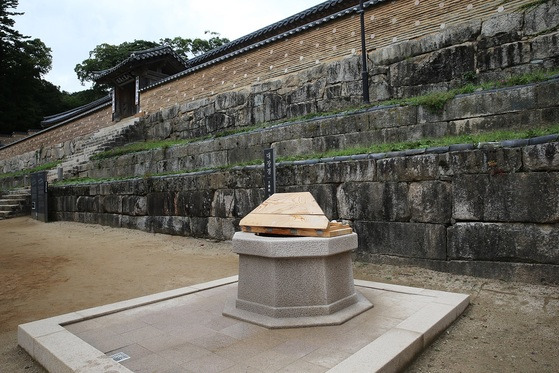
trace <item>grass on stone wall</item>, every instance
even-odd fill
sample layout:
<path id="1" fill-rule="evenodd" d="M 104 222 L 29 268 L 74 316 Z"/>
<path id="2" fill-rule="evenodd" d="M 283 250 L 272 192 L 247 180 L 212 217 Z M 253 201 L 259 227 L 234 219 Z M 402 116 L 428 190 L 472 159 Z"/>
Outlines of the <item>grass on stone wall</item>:
<path id="1" fill-rule="evenodd" d="M 184 140 L 183 139 L 169 140 L 149 141 L 133 143 L 107 150 L 93 155 L 90 159 L 93 160 L 98 160 L 122 156 L 122 155 L 144 151 L 158 149 L 163 149 L 168 148 L 172 146 L 178 145 L 182 145 L 201 140 L 201 137 L 196 139 L 192 139 Z"/>
<path id="2" fill-rule="evenodd" d="M 346 156 L 363 154 L 386 153 L 388 152 L 436 147 L 448 146 L 456 144 L 474 144 L 496 142 L 515 139 L 524 139 L 553 134 L 559 134 L 559 123 L 554 125 L 518 131 L 494 131 L 485 133 L 440 137 L 442 138 L 427 138 L 415 141 L 375 144 L 368 147 L 356 147 L 338 150 L 334 150 L 322 153 L 317 153 L 293 156 L 279 157 L 277 161 L 291 161 L 311 159 L 329 158 L 339 156 Z"/>
<path id="3" fill-rule="evenodd" d="M 99 160 L 117 157 L 128 154 L 150 150 L 165 149 L 178 145 L 185 145 L 191 143 L 202 141 L 210 139 L 215 139 L 236 134 L 249 132 L 260 128 L 264 128 L 266 125 L 255 126 L 250 126 L 224 130 L 214 134 L 188 139 L 156 140 L 147 141 L 128 144 L 124 146 L 111 149 L 95 154 L 91 157 L 91 160 Z"/>
<path id="4" fill-rule="evenodd" d="M 49 186 L 65 186 L 78 185 L 96 183 L 110 182 L 114 182 L 128 180 L 138 178 L 134 176 L 135 177 L 131 177 L 97 178 L 92 178 L 86 177 L 78 178 L 80 177 L 66 179 L 59 181 L 54 181 L 49 184 Z"/>
<path id="5" fill-rule="evenodd" d="M 32 168 L 13 172 L 11 172 L 0 174 L 0 179 L 6 178 L 17 177 L 26 175 L 37 172 L 42 171 L 50 170 L 58 166 L 63 161 L 52 161 L 54 162 L 49 162 Z"/>
<path id="6" fill-rule="evenodd" d="M 527 84 L 544 81 L 559 74 L 559 70 L 551 71 L 539 71 L 515 76 L 495 82 L 490 82 L 479 84 L 467 84 L 462 87 L 442 92 L 435 92 L 423 95 L 400 99 L 393 99 L 374 104 L 343 109 L 327 112 L 313 113 L 285 120 L 265 123 L 258 125 L 229 129 L 205 136 L 188 139 L 179 139 L 138 142 L 115 148 L 95 154 L 90 158 L 93 160 L 99 160 L 116 157 L 137 152 L 159 149 L 163 149 L 178 145 L 184 145 L 214 138 L 219 138 L 236 134 L 245 133 L 283 123 L 309 120 L 314 118 L 345 113 L 350 113 L 374 107 L 395 105 L 404 106 L 423 106 L 434 112 L 439 112 L 443 110 L 445 104 L 460 94 L 467 94 L 486 90 Z"/>
<path id="7" fill-rule="evenodd" d="M 447 102 L 461 94 L 470 94 L 479 91 L 509 87 L 534 83 L 545 81 L 559 74 L 559 70 L 551 71 L 537 71 L 519 75 L 515 75 L 499 81 L 494 81 L 478 84 L 470 83 L 458 88 L 443 92 L 435 92 L 428 94 L 408 98 L 388 100 L 381 103 L 381 105 L 399 105 L 404 106 L 408 105 L 415 106 L 424 106 L 434 112 L 441 112 Z"/>
<path id="8" fill-rule="evenodd" d="M 316 153 L 293 156 L 288 156 L 278 157 L 277 162 L 288 162 L 300 160 L 305 160 L 367 154 L 383 153 L 406 150 L 448 146 L 456 144 L 472 144 L 496 142 L 507 140 L 520 139 L 524 139 L 553 134 L 559 134 L 559 123 L 554 125 L 538 127 L 519 131 L 495 131 L 484 133 L 442 137 L 440 138 L 428 138 L 416 141 L 390 143 L 376 144 L 366 147 L 355 147 L 330 151 L 321 153 Z M 206 171 L 227 170 L 238 167 L 242 167 L 254 165 L 263 165 L 263 159 L 257 159 L 255 160 L 223 166 L 212 168 L 204 168 L 189 170 L 182 170 L 138 176 L 134 176 L 115 178 L 77 178 L 54 182 L 53 186 L 74 185 L 92 183 L 111 182 L 134 179 L 168 176 L 197 173 Z"/>

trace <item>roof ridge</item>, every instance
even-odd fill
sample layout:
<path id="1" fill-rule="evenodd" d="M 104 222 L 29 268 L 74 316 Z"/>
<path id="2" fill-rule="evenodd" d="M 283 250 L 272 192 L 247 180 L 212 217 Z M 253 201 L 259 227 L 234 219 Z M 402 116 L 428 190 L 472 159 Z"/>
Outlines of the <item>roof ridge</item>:
<path id="1" fill-rule="evenodd" d="M 123 66 L 132 61 L 145 59 L 147 55 L 147 57 L 153 57 L 149 54 L 155 54 L 157 56 L 165 55 L 168 54 L 174 57 L 183 64 L 185 68 L 188 68 L 187 60 L 186 60 L 176 52 L 170 46 L 166 45 L 158 45 L 158 46 L 143 50 L 139 51 L 132 51 L 128 57 L 116 65 L 108 69 L 103 70 L 99 71 L 93 71 L 93 79 L 97 80 L 107 75 Z"/>

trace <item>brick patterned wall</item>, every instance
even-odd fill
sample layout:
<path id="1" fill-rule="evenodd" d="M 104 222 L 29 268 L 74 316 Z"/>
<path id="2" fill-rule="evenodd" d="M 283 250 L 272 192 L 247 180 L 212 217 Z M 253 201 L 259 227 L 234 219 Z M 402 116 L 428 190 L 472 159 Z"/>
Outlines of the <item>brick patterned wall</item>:
<path id="1" fill-rule="evenodd" d="M 5 160 L 18 155 L 33 151 L 50 148 L 68 141 L 94 133 L 100 129 L 107 127 L 113 124 L 111 117 L 111 106 L 99 110 L 89 115 L 63 125 L 51 129 L 31 137 L 23 141 L 0 150 L 0 160 Z M 55 159 L 45 159 L 46 162 L 50 161 Z M 46 153 L 41 156 L 46 156 Z"/>
<path id="2" fill-rule="evenodd" d="M 316 66 L 324 66 L 326 62 L 360 54 L 360 33 L 359 16 L 355 13 L 350 13 L 327 22 L 315 24 L 301 32 L 282 38 L 223 61 L 198 70 L 180 78 L 144 91 L 141 95 L 141 108 L 143 113 L 151 114 L 178 104 L 213 97 L 221 93 L 245 89 L 261 82 L 277 79 L 289 80 L 296 73 L 307 71 Z M 366 39 L 368 52 L 378 49 L 395 42 L 417 38 L 472 19 L 486 19 L 501 12 L 509 13 L 532 0 L 466 0 L 400 0 L 384 2 L 367 8 L 365 14 Z M 25 153 L 55 146 L 77 137 L 93 133 L 98 129 L 112 125 L 110 108 L 106 108 L 88 116 L 33 137 L 27 140 L 0 150 L 0 161 Z M 42 156 L 45 161 L 53 156 Z"/>
<path id="3" fill-rule="evenodd" d="M 360 53 L 360 30 L 359 17 L 355 12 L 347 15 L 273 42 L 184 76 L 178 79 L 142 92 L 141 99 L 141 108 L 144 113 L 150 114 L 178 103 L 192 101 L 241 88 L 301 71 L 325 62 L 351 56 Z M 400 0 L 386 2 L 368 8 L 365 13 L 365 21 L 367 50 L 371 51 L 388 45 L 395 42 L 412 39 L 436 32 L 447 27 L 475 19 L 486 19 L 500 12 L 510 12 L 516 10 L 519 6 L 530 2 L 530 0 L 512 0 L 505 3 L 501 0 L 452 0 L 448 1 L 432 0 Z"/>

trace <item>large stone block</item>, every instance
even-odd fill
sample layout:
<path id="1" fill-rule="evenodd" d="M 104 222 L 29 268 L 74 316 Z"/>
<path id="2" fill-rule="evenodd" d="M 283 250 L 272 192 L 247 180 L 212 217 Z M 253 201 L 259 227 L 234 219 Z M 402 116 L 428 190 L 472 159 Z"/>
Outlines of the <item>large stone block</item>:
<path id="1" fill-rule="evenodd" d="M 149 216 L 150 227 L 152 232 L 157 233 L 173 235 L 190 235 L 190 220 L 188 217 L 176 216 Z"/>
<path id="2" fill-rule="evenodd" d="M 418 108 L 415 106 L 405 106 L 399 107 L 383 107 L 367 112 L 371 129 L 385 128 L 390 127 L 399 127 L 412 125 L 418 123 Z"/>
<path id="3" fill-rule="evenodd" d="M 313 138 L 299 138 L 298 139 L 279 141 L 271 145 L 276 151 L 277 156 L 291 156 L 296 155 L 307 154 L 312 148 Z"/>
<path id="4" fill-rule="evenodd" d="M 536 263 L 559 264 L 559 251 L 557 243 L 559 239 L 559 225 L 555 224 L 549 225 L 530 224 L 488 223 L 472 222 L 474 223 L 458 223 L 449 229 L 448 251 L 449 259 L 470 260 L 504 261 Z"/>
<path id="5" fill-rule="evenodd" d="M 470 134 L 483 131 L 510 130 L 514 128 L 531 128 L 535 123 L 542 124 L 548 121 L 542 118 L 544 115 L 543 110 L 526 110 L 519 112 L 512 112 L 500 114 L 484 116 L 453 120 L 449 121 L 446 129 L 447 131 L 446 135 L 455 135 Z M 442 125 L 437 122 L 432 125 Z"/>
<path id="6" fill-rule="evenodd" d="M 533 39 L 532 43 L 533 59 L 538 60 L 552 58 L 559 56 L 559 31 L 554 33 L 539 36 Z"/>
<path id="7" fill-rule="evenodd" d="M 493 175 L 518 172 L 522 169 L 522 153 L 520 149 L 498 148 L 487 148 L 487 149 L 455 151 L 440 155 L 439 160 L 439 167 L 441 175 L 448 176 L 464 174 L 491 174 Z"/>
<path id="8" fill-rule="evenodd" d="M 473 41 L 478 37 L 481 31 L 481 20 L 473 20 L 445 28 L 443 31 L 431 34 L 412 43 L 412 51 L 413 55 L 417 55 L 426 53 L 451 46 Z"/>
<path id="9" fill-rule="evenodd" d="M 142 216 L 147 214 L 147 198 L 144 196 L 128 196 L 126 195 L 122 197 L 122 211 L 125 215 Z"/>
<path id="10" fill-rule="evenodd" d="M 555 0 L 547 1 L 540 5 L 526 11 L 525 13 L 524 30 L 525 34 L 529 35 L 538 34 L 547 30 L 556 28 L 559 24 L 559 1 Z"/>
<path id="11" fill-rule="evenodd" d="M 95 222 L 97 224 L 99 224 L 112 227 L 117 227 L 117 228 L 121 227 L 121 219 L 122 215 L 120 214 L 98 213 L 96 217 Z"/>
<path id="12" fill-rule="evenodd" d="M 516 34 L 522 29 L 524 17 L 523 13 L 501 13 L 503 14 L 498 14 L 491 17 L 488 20 L 484 21 L 481 27 L 481 36 L 484 38 L 492 38 L 501 34 Z"/>
<path id="13" fill-rule="evenodd" d="M 331 150 L 338 149 L 342 149 L 348 146 L 346 142 L 347 138 L 345 134 L 338 134 L 336 135 L 330 135 L 312 138 L 307 140 L 308 145 L 307 152 L 311 151 L 325 153 Z"/>
<path id="14" fill-rule="evenodd" d="M 171 124 L 168 120 L 163 122 L 157 123 L 152 126 L 148 132 L 148 137 L 152 139 L 164 139 L 168 138 L 171 133 Z"/>
<path id="15" fill-rule="evenodd" d="M 264 167 L 259 167 L 249 168 L 245 167 L 246 168 L 233 169 L 227 172 L 226 188 L 264 188 L 263 179 Z M 278 177 L 279 175 L 279 166 L 278 168 Z"/>
<path id="16" fill-rule="evenodd" d="M 239 229 L 239 219 L 229 218 L 213 217 L 209 217 L 207 227 L 208 235 L 214 239 L 221 240 L 231 240 L 237 229 Z"/>
<path id="17" fill-rule="evenodd" d="M 244 105 L 247 103 L 249 92 L 246 90 L 239 91 L 235 91 L 222 93 L 216 96 L 215 103 L 216 110 L 223 110 L 235 107 Z"/>
<path id="18" fill-rule="evenodd" d="M 364 181 L 373 181 L 375 176 L 376 164 L 373 159 L 355 160 L 350 160 L 344 161 L 337 161 L 333 160 L 325 162 L 312 163 L 297 165 L 286 165 L 278 167 L 278 185 L 316 184 L 349 182 Z"/>
<path id="19" fill-rule="evenodd" d="M 265 147 L 261 145 L 256 146 L 247 147 L 241 146 L 227 151 L 227 159 L 226 163 L 220 164 L 214 164 L 214 166 L 224 166 L 230 164 L 242 163 L 245 162 L 252 161 L 263 158 L 263 150 Z"/>
<path id="20" fill-rule="evenodd" d="M 370 55 L 374 66 L 383 65 L 389 65 L 400 61 L 404 59 L 408 56 L 413 56 L 413 41 L 401 41 L 403 42 L 394 43 L 382 48 L 375 50 Z"/>
<path id="21" fill-rule="evenodd" d="M 251 115 L 253 123 L 261 123 L 275 120 L 285 118 L 286 108 L 286 102 L 287 98 L 276 93 L 263 93 L 258 95 L 254 96 L 255 100 L 252 109 Z M 308 91 L 313 91 L 310 87 Z"/>
<path id="22" fill-rule="evenodd" d="M 486 49 L 480 49 L 477 54 L 477 67 L 482 73 L 489 70 L 502 69 L 513 66 L 529 63 L 532 57 L 531 42 L 527 41 L 519 41 L 500 45 Z"/>
<path id="23" fill-rule="evenodd" d="M 408 197 L 408 183 L 384 182 L 368 182 L 366 183 L 345 183 L 340 186 L 337 193 L 338 209 L 340 218 L 350 220 L 389 221 L 408 221 L 410 218 L 410 205 Z"/>
<path id="24" fill-rule="evenodd" d="M 544 144 L 529 146 L 522 149 L 523 169 L 526 171 L 559 171 L 559 142 L 553 142 Z"/>
<path id="25" fill-rule="evenodd" d="M 216 190 L 212 204 L 211 211 L 211 216 L 220 217 L 220 218 L 233 217 L 234 212 L 235 208 L 235 190 L 231 189 L 224 189 L 220 190 Z"/>
<path id="26" fill-rule="evenodd" d="M 194 157 L 194 162 L 193 164 L 195 169 L 202 168 L 207 168 L 218 167 L 223 166 L 228 164 L 228 151 L 218 151 L 216 152 L 202 152 Z"/>
<path id="27" fill-rule="evenodd" d="M 512 174 L 480 175 L 461 175 L 456 177 L 453 183 L 453 218 L 457 220 L 482 221 L 555 223 L 559 222 L 559 173 L 514 173 Z"/>
<path id="28" fill-rule="evenodd" d="M 554 79 L 546 82 L 543 82 L 534 87 L 535 92 L 535 96 L 538 107 L 543 108 L 547 108 L 549 107 L 556 108 L 559 101 L 559 80 Z M 556 114 L 549 122 L 556 124 L 559 118 Z M 558 32 L 557 37 L 558 42 L 557 46 L 559 47 L 559 34 Z M 559 49 L 558 52 L 559 55 Z"/>
<path id="29" fill-rule="evenodd" d="M 352 114 L 337 116 L 309 122 L 305 123 L 305 134 L 308 134 L 312 136 L 324 136 L 345 134 L 345 133 L 367 129 L 369 125 L 370 112 L 365 112 L 364 113 Z M 317 128 L 319 132 L 317 134 L 315 128 Z"/>
<path id="30" fill-rule="evenodd" d="M 425 154 L 425 155 L 401 157 L 394 157 L 377 160 L 377 181 L 410 181 L 435 180 L 439 178 L 439 156 L 435 154 Z"/>
<path id="31" fill-rule="evenodd" d="M 411 220 L 419 222 L 449 224 L 452 214 L 452 184 L 449 182 L 435 181 L 427 181 L 423 182 L 409 183 L 409 202 L 411 214 Z"/>
<path id="32" fill-rule="evenodd" d="M 427 259 L 446 260 L 446 229 L 445 225 L 439 224 L 388 222 L 356 221 L 354 224 L 354 229 L 359 238 L 359 252 L 364 253 L 378 254 L 402 257 Z"/>
<path id="33" fill-rule="evenodd" d="M 426 55 L 410 58 L 394 64 L 390 66 L 391 85 L 395 87 L 400 86 L 412 86 L 429 84 L 449 81 L 455 79 L 461 79 L 464 74 L 475 70 L 475 49 L 473 44 L 463 44 L 458 46 L 454 46 L 439 50 Z"/>
<path id="34" fill-rule="evenodd" d="M 249 214 L 253 210 L 261 204 L 264 200 L 264 192 L 263 188 L 252 189 L 241 188 L 235 189 L 234 194 L 235 201 L 233 215 L 235 217 L 242 218 Z"/>
<path id="35" fill-rule="evenodd" d="M 99 212 L 99 197 L 97 196 L 94 197 L 90 196 L 78 196 L 76 200 L 76 210 L 74 211 L 82 212 L 95 213 Z M 68 211 L 72 211 L 74 210 L 70 210 Z"/>
<path id="36" fill-rule="evenodd" d="M 176 201 L 176 208 L 177 214 L 173 214 L 176 215 L 194 217 L 207 217 L 211 216 L 212 203 L 214 199 L 214 191 L 210 189 L 201 189 L 203 190 L 182 191 L 178 193 Z"/>
<path id="37" fill-rule="evenodd" d="M 309 101 L 311 102 L 295 103 L 289 103 L 287 107 L 287 118 L 293 118 L 305 115 L 312 113 L 316 113 L 318 111 L 317 106 L 315 101 Z"/>
<path id="38" fill-rule="evenodd" d="M 537 101 L 536 93 L 533 86 L 521 86 L 504 90 L 483 92 L 458 96 L 446 106 L 444 114 L 444 120 L 454 120 L 474 117 L 483 116 L 535 109 Z"/>
<path id="39" fill-rule="evenodd" d="M 207 237 L 208 235 L 208 218 L 191 217 L 189 220 L 190 220 L 190 231 L 192 236 L 195 237 Z"/>
<path id="40" fill-rule="evenodd" d="M 329 84 L 343 82 L 353 81 L 359 79 L 361 75 L 360 67 L 359 58 L 355 57 L 352 57 L 333 62 L 329 64 L 326 69 L 326 82 Z"/>
<path id="41" fill-rule="evenodd" d="M 162 216 L 177 215 L 177 196 L 175 192 L 156 192 L 147 194 L 147 211 L 148 215 L 153 216 Z"/>
<path id="42" fill-rule="evenodd" d="M 115 194 L 111 195 L 105 196 L 100 197 L 100 203 L 102 207 L 101 212 L 110 213 L 122 213 L 123 211 L 122 200 L 122 196 L 120 195 Z"/>
<path id="43" fill-rule="evenodd" d="M 58 198 L 61 204 L 61 210 L 67 212 L 74 212 L 78 211 L 78 205 L 77 200 L 79 196 L 73 195 L 70 195 L 66 196 L 62 196 Z M 82 203 L 84 202 L 80 202 L 80 204 Z"/>

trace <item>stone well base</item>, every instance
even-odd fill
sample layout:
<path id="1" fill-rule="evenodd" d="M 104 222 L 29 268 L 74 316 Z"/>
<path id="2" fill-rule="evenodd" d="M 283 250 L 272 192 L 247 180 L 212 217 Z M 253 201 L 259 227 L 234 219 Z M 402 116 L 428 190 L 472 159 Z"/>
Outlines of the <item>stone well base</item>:
<path id="1" fill-rule="evenodd" d="M 222 314 L 270 328 L 296 327 L 340 324 L 372 307 L 371 303 L 355 291 L 352 269 L 351 251 L 357 247 L 357 237 L 356 233 L 332 238 L 258 236 L 251 233 L 237 232 L 233 238 L 233 251 L 239 254 L 239 278 L 237 299 L 230 299 L 226 304 Z"/>

